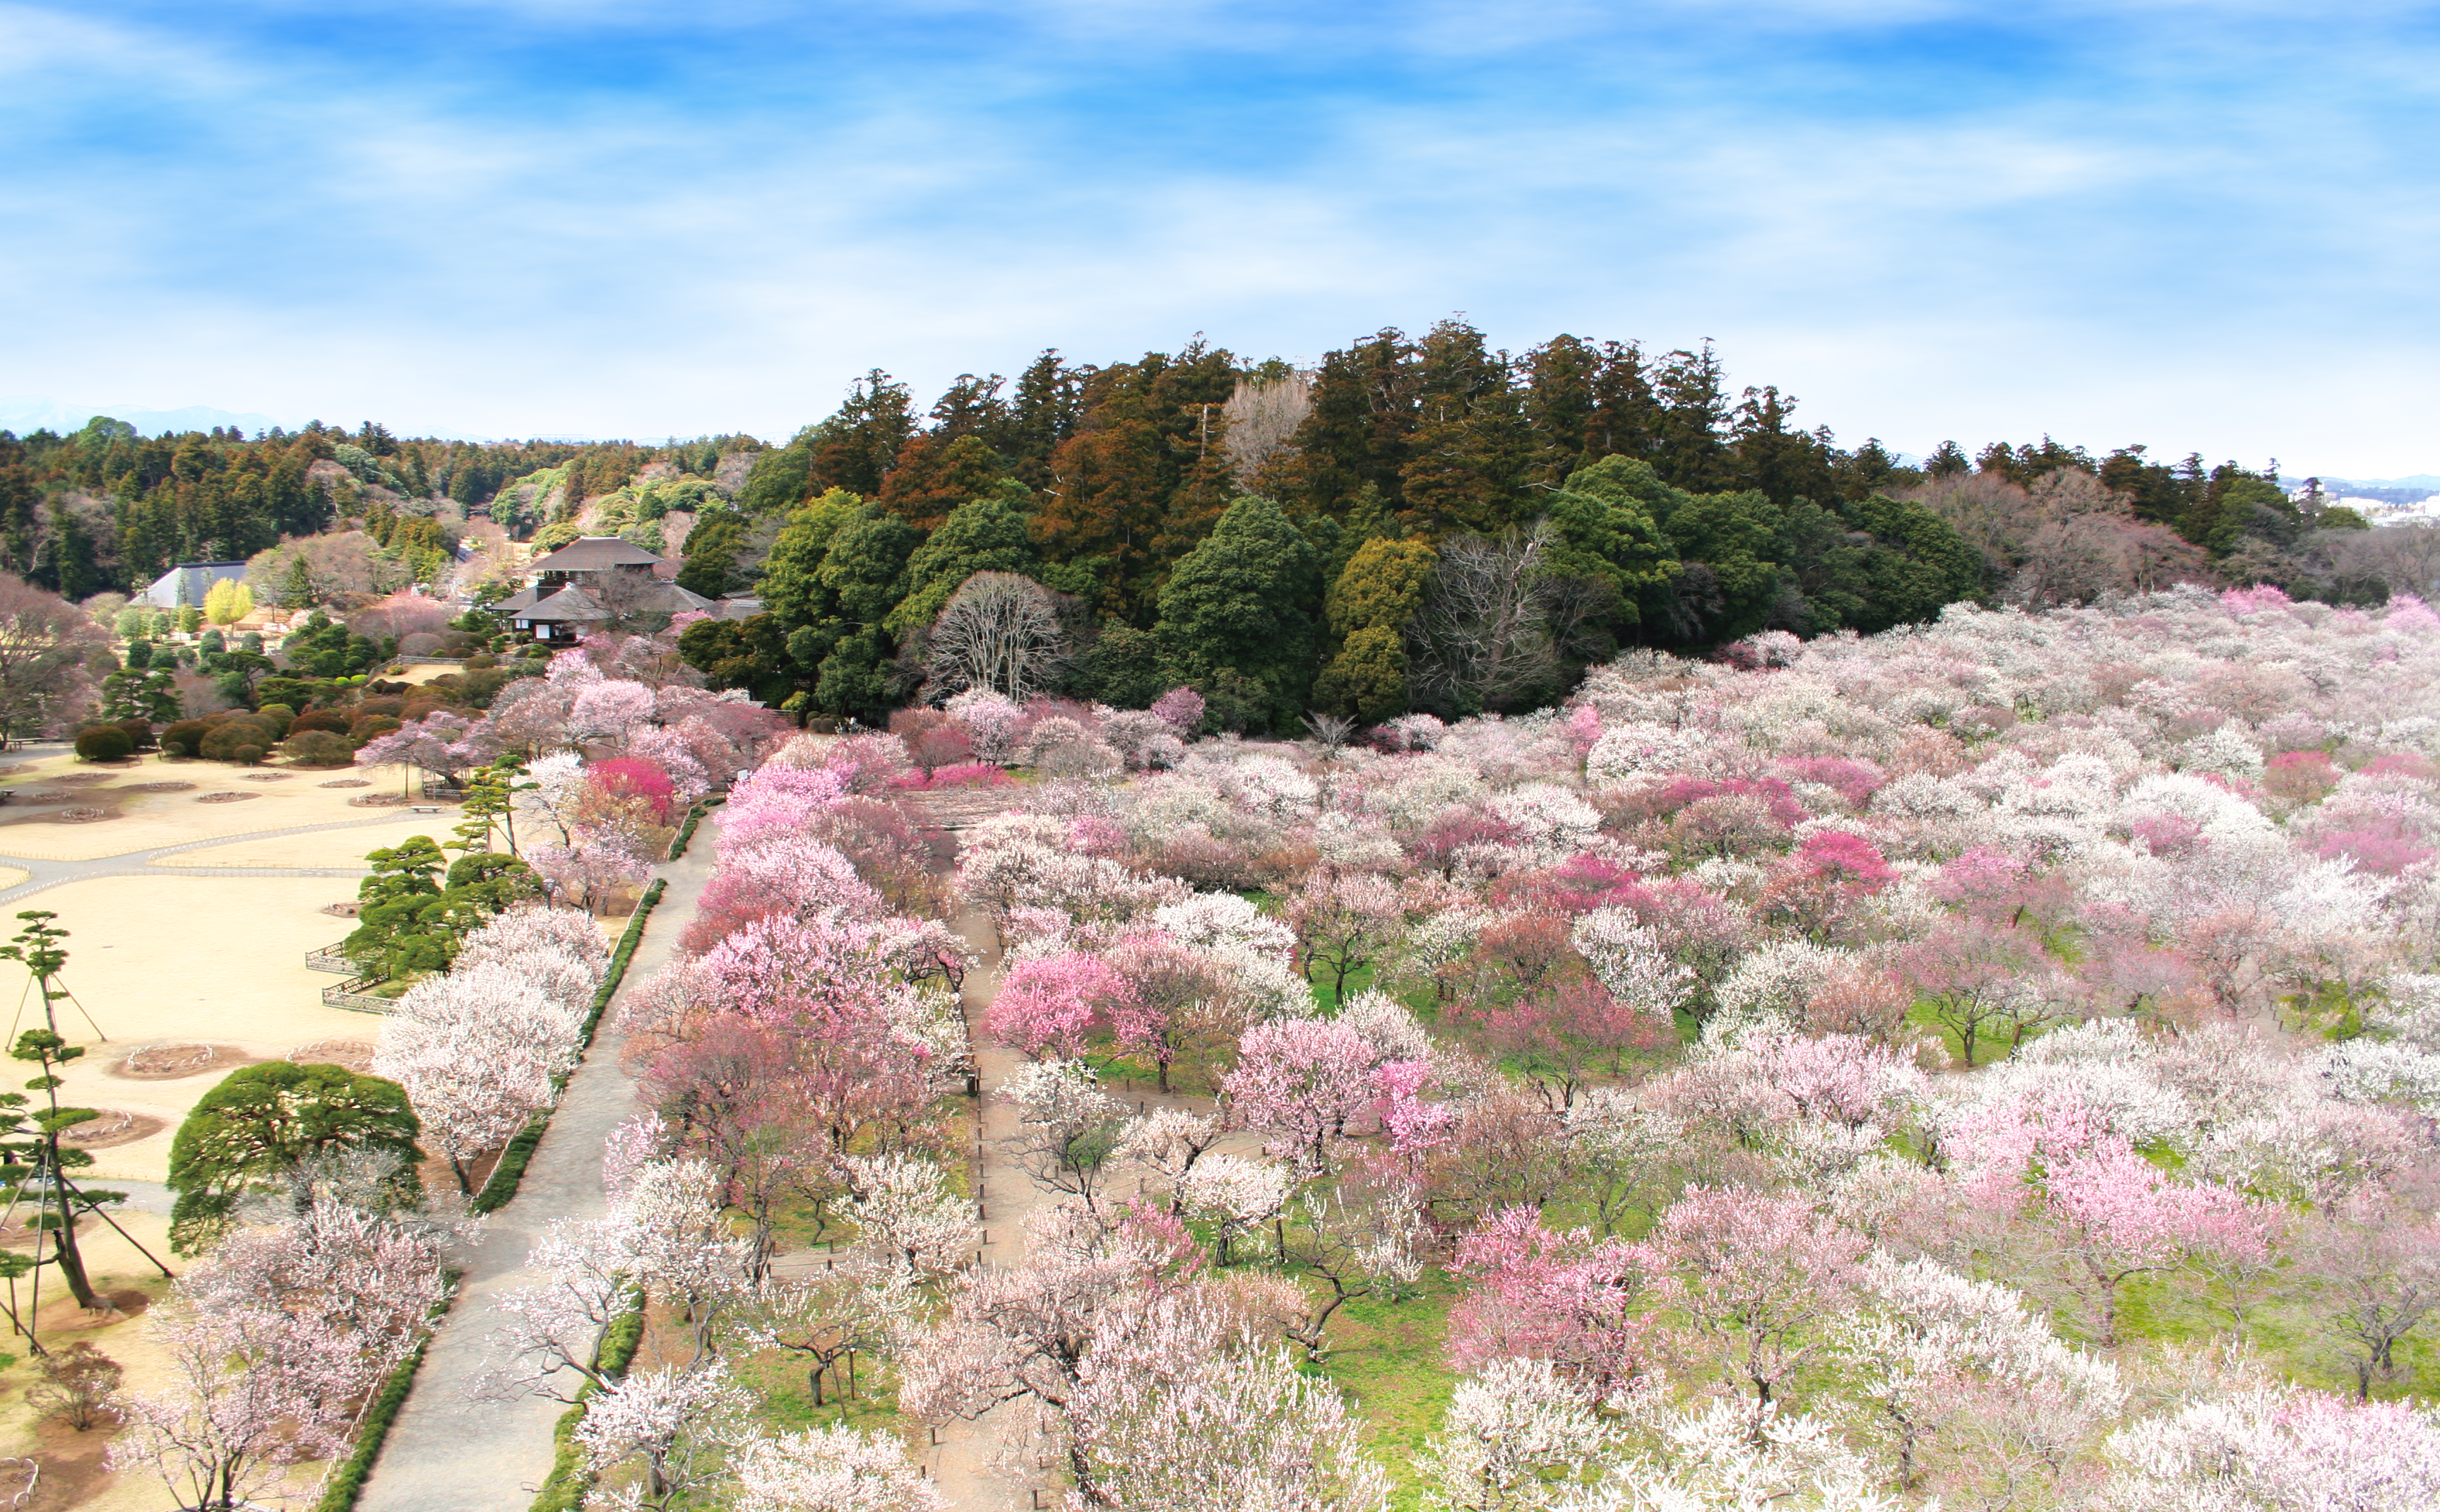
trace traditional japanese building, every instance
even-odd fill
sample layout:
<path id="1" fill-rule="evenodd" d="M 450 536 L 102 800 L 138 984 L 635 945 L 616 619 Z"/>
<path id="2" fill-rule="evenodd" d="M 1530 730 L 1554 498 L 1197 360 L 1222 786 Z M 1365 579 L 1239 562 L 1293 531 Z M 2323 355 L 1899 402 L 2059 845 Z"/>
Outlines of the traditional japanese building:
<path id="1" fill-rule="evenodd" d="M 619 536 L 583 536 L 529 564 L 527 588 L 493 606 L 519 633 L 547 643 L 574 643 L 595 625 L 637 615 L 673 615 L 692 611 L 720 617 L 725 605 L 658 578 L 657 570 L 665 559 Z"/>

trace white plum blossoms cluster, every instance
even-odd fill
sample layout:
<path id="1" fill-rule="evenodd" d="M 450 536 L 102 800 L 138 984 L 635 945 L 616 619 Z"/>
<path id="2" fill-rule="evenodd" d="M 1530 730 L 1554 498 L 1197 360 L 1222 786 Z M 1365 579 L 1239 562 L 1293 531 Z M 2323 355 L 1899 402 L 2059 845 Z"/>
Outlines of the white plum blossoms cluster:
<path id="1" fill-rule="evenodd" d="M 2410 598 L 2369 612 L 2186 587 L 2122 605 L 2033 615 L 1954 606 L 1935 624 L 1868 639 L 1761 637 L 1705 665 L 1636 653 L 1594 673 L 1565 710 L 1450 724 L 1409 715 L 1352 747 L 1196 743 L 1131 779 L 1078 762 L 969 835 L 959 878 L 1011 949 L 986 1031 L 1035 1062 L 1009 1083 L 1019 1163 L 1062 1204 L 1029 1269 L 970 1280 L 907 1387 L 910 1409 L 942 1415 L 1022 1397 L 1068 1476 L 1116 1505 L 1195 1505 L 1160 1479 L 1196 1451 L 1160 1437 L 1128 1437 L 1132 1483 L 1102 1451 L 1147 1391 L 1196 1401 L 1190 1361 L 1143 1362 L 1116 1341 L 1146 1308 L 1217 1308 L 1204 1333 L 1291 1344 L 1326 1370 L 1356 1298 L 1395 1308 L 1435 1263 L 1460 1287 L 1445 1336 L 1458 1394 L 1418 1477 L 1446 1507 L 2043 1506 L 2421 1507 L 2440 1499 L 2440 1421 L 2410 1401 L 2440 1263 L 2440 614 Z M 1301 1464 L 1329 1465 L 1329 1400 L 1262 1389 L 1261 1341 L 1233 1369 L 1261 1408 L 1195 1408 L 1195 1422 L 1293 1421 Z M 1276 1505 L 1373 1505 L 1377 1488 L 1354 1471 Z M 1144 1112 L 1103 1089 L 1113 1072 L 1179 1094 Z M 1096 1395 L 1096 1358 L 1125 1386 Z"/>
<path id="2" fill-rule="evenodd" d="M 537 909 L 506 913 L 468 937 L 448 972 L 420 980 L 400 996 L 394 1015 L 384 1027 L 372 1071 L 404 1087 L 421 1121 L 423 1137 L 449 1161 L 462 1191 L 470 1195 L 473 1161 L 508 1144 L 533 1113 L 555 1103 L 559 1086 L 580 1059 L 584 1025 L 606 966 L 607 950 L 590 916 L 574 910 Z"/>

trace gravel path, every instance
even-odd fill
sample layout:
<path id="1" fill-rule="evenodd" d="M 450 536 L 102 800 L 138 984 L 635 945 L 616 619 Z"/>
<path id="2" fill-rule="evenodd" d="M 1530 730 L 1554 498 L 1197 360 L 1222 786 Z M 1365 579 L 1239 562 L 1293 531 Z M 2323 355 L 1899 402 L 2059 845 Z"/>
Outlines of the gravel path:
<path id="1" fill-rule="evenodd" d="M 463 1256 L 459 1297 L 431 1343 L 414 1389 L 390 1433 L 358 1503 L 361 1512 L 525 1512 L 554 1461 L 553 1429 L 565 1405 L 538 1397 L 507 1404 L 471 1402 L 464 1387 L 486 1364 L 486 1341 L 498 1321 L 495 1304 L 500 1293 L 540 1279 L 525 1266 L 530 1246 L 554 1217 L 599 1217 L 606 1209 L 600 1167 L 606 1136 L 634 1111 L 634 1083 L 619 1064 L 623 1044 L 617 999 L 571 1082 L 512 1202 L 490 1218 L 480 1244 Z M 656 870 L 668 886 L 621 983 L 621 997 L 666 963 L 709 876 L 715 837 L 700 830 L 685 857 Z"/>

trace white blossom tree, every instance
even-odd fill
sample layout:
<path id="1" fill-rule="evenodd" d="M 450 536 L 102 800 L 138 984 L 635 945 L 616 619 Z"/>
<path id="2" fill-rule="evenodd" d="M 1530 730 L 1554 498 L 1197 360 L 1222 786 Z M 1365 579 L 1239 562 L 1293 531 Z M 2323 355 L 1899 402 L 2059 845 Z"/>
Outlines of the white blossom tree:
<path id="1" fill-rule="evenodd" d="M 946 1512 L 947 1503 L 908 1453 L 904 1443 L 882 1430 L 861 1431 L 840 1424 L 749 1442 L 735 1458 L 736 1512 Z"/>

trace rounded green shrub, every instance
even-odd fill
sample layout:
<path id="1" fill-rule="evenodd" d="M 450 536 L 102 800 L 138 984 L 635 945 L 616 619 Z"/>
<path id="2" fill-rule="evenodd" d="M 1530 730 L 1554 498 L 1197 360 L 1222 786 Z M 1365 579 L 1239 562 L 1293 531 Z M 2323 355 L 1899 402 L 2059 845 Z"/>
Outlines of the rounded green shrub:
<path id="1" fill-rule="evenodd" d="M 190 758 L 199 756 L 201 743 L 212 728 L 206 720 L 191 719 L 172 723 L 160 734 L 162 748 L 170 755 Z"/>
<path id="2" fill-rule="evenodd" d="M 353 747 L 344 735 L 328 729 L 316 728 L 292 732 L 280 747 L 283 756 L 294 765 L 313 766 L 341 766 L 353 764 Z"/>
<path id="3" fill-rule="evenodd" d="M 79 732 L 75 737 L 74 749 L 79 757 L 88 761 L 113 761 L 124 759 L 133 753 L 135 744 L 127 731 L 115 725 L 94 726 Z"/>
<path id="4" fill-rule="evenodd" d="M 242 749 L 250 747 L 255 752 L 251 760 L 260 761 L 262 752 L 278 743 L 278 734 L 269 724 L 248 715 L 241 715 L 217 722 L 203 738 L 198 747 L 198 753 L 206 759 L 222 761 L 243 761 L 247 759 L 239 754 Z"/>

